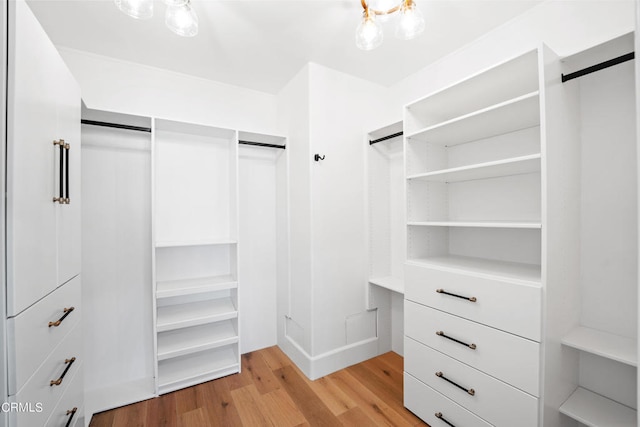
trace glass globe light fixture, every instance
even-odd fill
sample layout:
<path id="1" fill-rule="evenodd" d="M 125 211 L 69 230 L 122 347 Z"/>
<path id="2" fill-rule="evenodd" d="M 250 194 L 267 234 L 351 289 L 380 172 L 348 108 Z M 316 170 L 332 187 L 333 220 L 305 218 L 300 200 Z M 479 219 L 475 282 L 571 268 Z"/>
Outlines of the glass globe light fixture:
<path id="1" fill-rule="evenodd" d="M 136 19 L 150 19 L 153 15 L 153 0 L 115 0 L 115 3 L 119 10 L 132 17 Z"/>
<path id="2" fill-rule="evenodd" d="M 395 33 L 398 38 L 406 40 L 414 38 L 424 31 L 425 27 L 425 23 L 423 15 L 412 0 L 403 0 L 403 4 L 400 8 L 400 14 Z"/>
<path id="3" fill-rule="evenodd" d="M 368 7 L 363 13 L 363 18 L 356 30 L 356 43 L 357 47 L 363 50 L 372 50 L 379 46 L 383 40 L 383 35 L 382 28 L 375 22 L 375 14 L 369 12 Z"/>
<path id="4" fill-rule="evenodd" d="M 198 31 L 198 18 L 195 11 L 191 5 L 190 0 L 186 0 L 183 5 L 177 6 L 167 6 L 165 17 L 165 23 L 168 28 L 175 33 L 181 36 L 190 37 L 197 35 Z"/>

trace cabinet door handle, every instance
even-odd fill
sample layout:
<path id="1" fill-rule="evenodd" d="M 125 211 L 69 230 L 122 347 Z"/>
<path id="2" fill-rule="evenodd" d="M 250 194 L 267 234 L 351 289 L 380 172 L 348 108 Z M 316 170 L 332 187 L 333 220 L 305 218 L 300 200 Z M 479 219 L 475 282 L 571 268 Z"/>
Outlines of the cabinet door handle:
<path id="1" fill-rule="evenodd" d="M 60 204 L 64 204 L 65 200 L 63 191 L 64 181 L 64 148 L 65 144 L 64 140 L 54 140 L 53 143 L 54 147 L 57 146 L 59 147 L 59 172 L 58 170 L 59 178 L 59 197 L 53 197 L 53 202 L 56 202 Z"/>
<path id="2" fill-rule="evenodd" d="M 475 344 L 469 344 L 455 338 L 448 336 L 442 331 L 436 331 L 436 335 L 446 338 L 462 345 L 474 350 L 477 348 Z"/>
<path id="3" fill-rule="evenodd" d="M 439 293 L 451 296 L 462 299 L 467 300 L 471 302 L 476 302 L 478 298 L 474 297 L 468 297 L 452 293 L 448 292 L 443 289 L 436 289 L 436 292 Z"/>
<path id="4" fill-rule="evenodd" d="M 58 327 L 65 319 L 75 308 L 73 307 L 69 307 L 71 308 L 65 308 L 63 309 L 63 313 L 64 313 L 62 317 L 56 321 L 50 321 L 48 324 L 49 327 Z"/>
<path id="5" fill-rule="evenodd" d="M 472 388 L 467 389 L 453 381 L 449 379 L 440 371 L 439 371 L 435 373 L 436 376 L 446 381 L 464 391 L 470 395 L 475 397 L 475 390 Z"/>
<path id="6" fill-rule="evenodd" d="M 435 414 L 436 418 L 437 418 L 448 425 L 452 427 L 454 427 L 456 426 L 444 418 L 443 414 L 440 412 L 436 412 Z"/>
<path id="7" fill-rule="evenodd" d="M 67 365 L 62 374 L 57 380 L 51 380 L 50 382 L 50 386 L 58 385 L 62 384 L 62 382 L 69 369 L 70 369 L 72 364 L 73 364 L 77 358 L 73 357 L 70 359 L 65 359 L 64 363 Z"/>
<path id="8" fill-rule="evenodd" d="M 65 151 L 65 197 L 64 201 L 65 205 L 70 203 L 69 182 L 69 170 L 70 164 L 69 160 L 70 144 L 65 143 L 64 145 Z"/>
<path id="9" fill-rule="evenodd" d="M 74 409 L 68 410 L 67 409 L 66 415 L 70 417 L 65 425 L 65 427 L 69 427 L 78 409 L 77 407 L 72 408 Z"/>

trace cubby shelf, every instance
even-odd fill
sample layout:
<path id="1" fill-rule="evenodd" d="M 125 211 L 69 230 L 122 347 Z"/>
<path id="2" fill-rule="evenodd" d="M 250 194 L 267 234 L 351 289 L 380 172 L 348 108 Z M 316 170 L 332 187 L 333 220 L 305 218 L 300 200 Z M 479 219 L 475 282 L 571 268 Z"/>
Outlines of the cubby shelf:
<path id="1" fill-rule="evenodd" d="M 231 321 L 204 325 L 178 330 L 164 332 L 158 335 L 158 360 L 163 360 L 177 357 L 201 351 L 220 347 L 238 342 L 238 335 Z"/>
<path id="2" fill-rule="evenodd" d="M 239 371 L 238 356 L 232 345 L 211 350 L 204 351 L 181 357 L 164 360 L 158 363 L 158 387 L 161 394 L 231 374 Z"/>
<path id="3" fill-rule="evenodd" d="M 572 331 L 562 339 L 562 344 L 583 351 L 626 364 L 633 366 L 637 366 L 637 341 L 633 339 L 616 335 L 590 328 L 580 326 Z"/>
<path id="4" fill-rule="evenodd" d="M 404 294 L 404 281 L 399 278 L 391 276 L 385 276 L 383 277 L 375 277 L 369 279 L 369 283 L 401 294 Z"/>
<path id="5" fill-rule="evenodd" d="M 180 304 L 158 307 L 157 312 L 157 332 L 161 332 L 216 322 L 229 319 L 236 318 L 238 314 L 231 298 L 220 298 L 222 299 L 207 300 L 190 303 Z"/>
<path id="6" fill-rule="evenodd" d="M 505 228 L 528 229 L 540 229 L 542 226 L 540 222 L 518 221 L 412 221 L 407 223 L 407 225 L 412 226 L 446 227 L 464 227 L 487 228 Z"/>
<path id="7" fill-rule="evenodd" d="M 427 127 L 406 136 L 409 141 L 417 141 L 450 146 L 498 135 L 504 134 L 539 125 L 539 91 L 535 91 L 489 107 Z"/>
<path id="8" fill-rule="evenodd" d="M 561 406 L 559 410 L 562 413 L 589 427 L 608 427 L 612 426 L 621 427 L 637 427 L 637 411 L 607 398 L 580 387 L 578 387 L 574 392 Z"/>
<path id="9" fill-rule="evenodd" d="M 230 275 L 221 276 L 194 278 L 181 280 L 159 281 L 157 283 L 156 295 L 158 299 L 209 292 L 231 289 L 235 289 L 238 285 L 236 280 Z"/>
<path id="10" fill-rule="evenodd" d="M 409 263 L 421 266 L 446 270 L 458 273 L 462 273 L 471 274 L 492 279 L 505 280 L 538 287 L 541 287 L 541 267 L 537 265 L 501 261 L 478 258 L 453 255 L 422 258 L 415 258 L 407 260 Z"/>
<path id="11" fill-rule="evenodd" d="M 409 180 L 422 180 L 434 182 L 457 182 L 471 180 L 492 178 L 513 175 L 540 172 L 541 162 L 541 156 L 539 153 L 530 155 L 494 161 L 471 165 L 411 175 L 406 178 Z"/>

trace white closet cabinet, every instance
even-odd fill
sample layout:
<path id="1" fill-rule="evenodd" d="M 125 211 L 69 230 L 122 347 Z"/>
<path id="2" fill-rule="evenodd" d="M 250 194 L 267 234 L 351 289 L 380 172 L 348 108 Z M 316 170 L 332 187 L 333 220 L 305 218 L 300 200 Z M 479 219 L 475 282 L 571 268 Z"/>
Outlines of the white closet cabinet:
<path id="1" fill-rule="evenodd" d="M 34 405 L 39 401 L 42 405 L 42 411 L 10 412 L 9 426 L 76 424 L 82 417 L 83 399 L 80 278 L 80 90 L 68 69 L 25 2 L 12 0 L 9 4 L 8 35 L 7 166 L 7 333 L 8 395 L 6 401 Z"/>
<path id="2" fill-rule="evenodd" d="M 157 392 L 161 394 L 234 373 L 240 370 L 238 322 L 238 204 L 237 153 L 238 137 L 236 131 L 206 126 L 154 119 L 153 163 L 154 181 L 154 262 L 156 321 Z"/>
<path id="3" fill-rule="evenodd" d="M 575 262 L 571 254 L 559 256 L 573 244 L 572 228 L 560 230 L 575 212 L 569 201 L 560 210 L 561 198 L 569 193 L 577 175 L 565 161 L 576 142 L 568 137 L 558 149 L 562 111 L 551 107 L 558 101 L 559 61 L 545 47 L 522 54 L 407 105 L 404 115 L 405 131 L 407 207 L 407 259 L 405 275 L 405 405 L 431 425 L 540 426 L 542 362 L 545 352 L 545 332 L 542 326 L 543 288 L 548 298 L 558 297 L 551 288 L 564 286 L 563 280 L 572 278 Z M 553 307 L 546 305 L 546 315 L 556 316 Z M 561 184 L 559 179 L 564 168 L 569 167 Z M 548 322 L 547 327 L 557 327 L 558 323 Z"/>
<path id="4" fill-rule="evenodd" d="M 377 332 L 380 354 L 392 350 L 399 354 L 403 354 L 403 336 L 404 264 L 406 247 L 405 240 L 405 229 L 404 200 L 405 192 L 403 130 L 402 121 L 368 132 L 366 140 L 367 163 L 369 262 L 368 297 L 367 308 L 377 310 Z"/>

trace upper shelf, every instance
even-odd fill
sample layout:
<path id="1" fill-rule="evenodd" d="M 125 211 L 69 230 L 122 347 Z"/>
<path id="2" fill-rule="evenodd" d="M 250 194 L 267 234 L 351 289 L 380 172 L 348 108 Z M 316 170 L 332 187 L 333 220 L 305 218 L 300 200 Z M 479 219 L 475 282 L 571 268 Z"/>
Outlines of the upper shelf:
<path id="1" fill-rule="evenodd" d="M 432 125 L 407 135 L 408 141 L 419 141 L 442 145 L 451 146 L 507 133 L 539 125 L 540 119 L 539 92 L 535 91 L 485 108 Z"/>
<path id="2" fill-rule="evenodd" d="M 541 229 L 542 227 L 541 222 L 523 221 L 413 221 L 411 222 L 407 222 L 407 225 L 412 226 L 450 227 L 463 227 L 486 228 L 506 228 L 529 229 Z"/>
<path id="3" fill-rule="evenodd" d="M 637 366 L 637 344 L 636 340 L 581 326 L 572 331 L 562 339 L 562 344 L 609 359 L 633 366 Z"/>
<path id="4" fill-rule="evenodd" d="M 416 179 L 437 182 L 456 182 L 521 174 L 539 172 L 541 165 L 541 154 L 534 154 L 518 157 L 454 168 L 407 176 L 407 179 Z"/>
<path id="5" fill-rule="evenodd" d="M 189 295 L 237 288 L 237 281 L 230 275 L 219 276 L 195 278 L 179 280 L 161 281 L 157 282 L 156 294 L 158 299 L 185 295 Z"/>
<path id="6" fill-rule="evenodd" d="M 218 239 L 189 240 L 160 241 L 156 241 L 156 248 L 182 247 L 195 246 L 222 245 L 234 244 L 238 242 L 232 239 L 226 238 L 220 238 Z"/>

